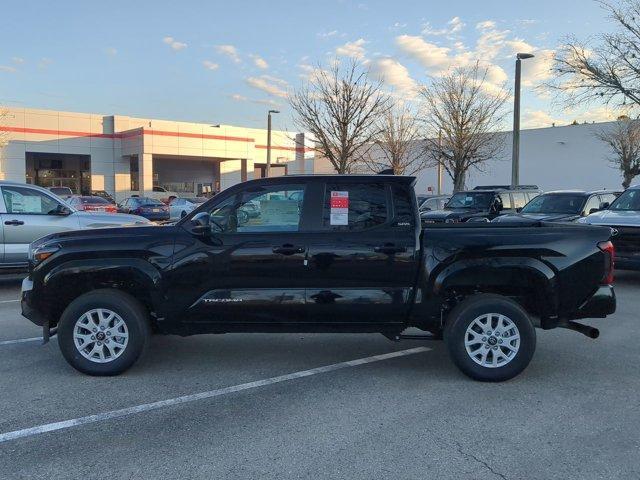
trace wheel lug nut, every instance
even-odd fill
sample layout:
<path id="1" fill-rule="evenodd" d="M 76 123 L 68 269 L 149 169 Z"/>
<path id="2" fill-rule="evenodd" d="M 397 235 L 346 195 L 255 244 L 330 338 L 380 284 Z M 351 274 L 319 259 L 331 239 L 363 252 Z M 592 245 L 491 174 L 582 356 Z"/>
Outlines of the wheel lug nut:
<path id="1" fill-rule="evenodd" d="M 483 337 L 482 340 L 484 342 L 488 341 L 487 340 L 487 337 Z"/>
<path id="2" fill-rule="evenodd" d="M 105 333 L 109 336 L 112 334 L 110 333 L 112 332 L 108 331 Z"/>
<path id="3" fill-rule="evenodd" d="M 487 335 L 491 335 L 493 333 L 489 330 L 487 333 Z"/>
<path id="4" fill-rule="evenodd" d="M 94 327 L 92 330 L 94 333 L 97 332 L 97 328 Z"/>
<path id="5" fill-rule="evenodd" d="M 102 342 L 98 341 L 97 344 L 99 346 L 103 345 L 102 344 Z"/>
<path id="6" fill-rule="evenodd" d="M 91 337 L 92 340 L 95 340 L 95 336 L 93 334 Z"/>
<path id="7" fill-rule="evenodd" d="M 106 327 L 102 326 L 101 325 L 100 330 L 104 330 L 105 328 Z"/>
<path id="8" fill-rule="evenodd" d="M 506 333 L 505 331 L 503 334 L 503 338 L 504 336 L 506 338 L 508 335 L 507 331 Z"/>
<path id="9" fill-rule="evenodd" d="M 494 350 L 498 350 L 496 349 L 499 347 L 495 346 L 491 348 Z"/>
<path id="10" fill-rule="evenodd" d="M 502 338 L 501 340 L 500 338 L 498 341 L 499 344 L 502 344 L 503 342 Z"/>

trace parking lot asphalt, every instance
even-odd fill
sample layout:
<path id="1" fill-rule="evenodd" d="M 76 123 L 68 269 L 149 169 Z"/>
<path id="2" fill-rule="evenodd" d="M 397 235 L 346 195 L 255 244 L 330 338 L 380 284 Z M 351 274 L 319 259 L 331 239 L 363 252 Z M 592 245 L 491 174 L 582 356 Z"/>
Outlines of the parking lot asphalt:
<path id="1" fill-rule="evenodd" d="M 640 295 L 640 273 L 617 272 L 618 312 L 610 318 L 588 322 L 601 329 L 601 337 L 595 341 L 568 330 L 538 331 L 538 347 L 530 367 L 516 379 L 502 384 L 482 384 L 467 379 L 452 365 L 441 342 L 390 342 L 380 335 L 314 334 L 276 335 L 255 334 L 211 335 L 191 337 L 153 337 L 145 356 L 122 377 L 94 378 L 76 372 L 63 361 L 55 339 L 43 347 L 38 341 L 6 342 L 37 337 L 40 330 L 19 316 L 19 276 L 0 280 L 0 478 L 102 478 L 230 478 L 461 479 L 621 479 L 640 478 Z M 6 434 L 20 431 L 25 435 L 11 440 Z M 372 357 L 393 352 L 403 352 L 389 357 Z M 124 415 L 112 414 L 126 408 Z M 51 423 L 70 421 L 55 427 Z"/>

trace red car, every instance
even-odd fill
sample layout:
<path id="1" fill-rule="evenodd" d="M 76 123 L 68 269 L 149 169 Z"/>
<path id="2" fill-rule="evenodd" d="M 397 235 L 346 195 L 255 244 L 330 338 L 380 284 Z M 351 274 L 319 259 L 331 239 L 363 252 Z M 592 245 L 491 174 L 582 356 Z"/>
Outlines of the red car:
<path id="1" fill-rule="evenodd" d="M 90 212 L 113 213 L 117 213 L 117 206 L 104 198 L 97 196 L 72 196 L 67 201 L 71 206 L 79 210 Z"/>

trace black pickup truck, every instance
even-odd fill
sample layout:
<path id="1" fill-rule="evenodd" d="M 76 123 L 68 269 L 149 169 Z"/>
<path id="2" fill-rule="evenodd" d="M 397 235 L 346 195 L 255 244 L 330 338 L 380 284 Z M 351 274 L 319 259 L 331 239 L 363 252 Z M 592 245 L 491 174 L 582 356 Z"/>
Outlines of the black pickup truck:
<path id="1" fill-rule="evenodd" d="M 324 175 L 260 179 L 238 184 L 220 193 L 174 225 L 114 228 L 58 233 L 41 238 L 30 246 L 30 271 L 22 286 L 22 315 L 42 327 L 45 340 L 56 333 L 63 356 L 75 369 L 91 375 L 116 375 L 126 370 L 136 361 L 152 333 L 184 335 L 235 332 L 379 332 L 395 342 L 405 338 L 444 339 L 454 363 L 471 378 L 487 381 L 503 381 L 520 373 L 530 363 L 536 344 L 535 328 L 566 327 L 597 338 L 598 330 L 573 321 L 582 318 L 604 317 L 614 312 L 612 231 L 609 227 L 537 223 L 496 225 L 487 223 L 421 226 L 413 186 L 414 178 L 397 176 L 350 176 Z M 250 216 L 241 213 L 248 202 L 257 213 Z M 422 330 L 425 335 L 409 335 L 405 330 L 412 327 Z"/>

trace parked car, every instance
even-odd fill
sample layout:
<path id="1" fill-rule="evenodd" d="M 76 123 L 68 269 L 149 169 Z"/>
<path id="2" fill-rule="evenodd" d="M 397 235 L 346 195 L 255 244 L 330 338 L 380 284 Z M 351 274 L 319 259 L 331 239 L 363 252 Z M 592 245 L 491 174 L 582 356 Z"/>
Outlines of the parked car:
<path id="1" fill-rule="evenodd" d="M 579 223 L 595 225 L 604 225 L 614 228 L 615 232 L 612 241 L 616 249 L 616 256 L 615 260 L 617 268 L 628 270 L 640 270 L 640 184 L 627 189 L 605 209 L 591 214 L 578 220 Z"/>
<path id="2" fill-rule="evenodd" d="M 169 206 L 154 198 L 146 197 L 133 196 L 123 200 L 118 206 L 118 212 L 123 213 L 138 215 L 152 221 L 164 221 L 169 220 L 170 216 L 169 210 Z"/>
<path id="3" fill-rule="evenodd" d="M 420 212 L 423 212 L 435 210 L 442 210 L 451 197 L 450 195 L 417 195 L 418 208 Z"/>
<path id="4" fill-rule="evenodd" d="M 96 196 L 101 197 L 108 201 L 108 202 L 112 204 L 116 204 L 117 203 L 113 197 L 107 192 L 104 190 L 92 190 L 90 193 L 91 196 Z"/>
<path id="5" fill-rule="evenodd" d="M 67 199 L 67 203 L 78 210 L 90 212 L 118 213 L 117 205 L 108 201 L 100 196 L 72 196 Z"/>
<path id="6" fill-rule="evenodd" d="M 440 223 L 455 223 L 471 221 L 487 222 L 502 214 L 514 213 L 531 199 L 540 194 L 540 190 L 534 185 L 524 186 L 514 189 L 510 189 L 503 186 L 495 186 L 477 187 L 472 190 L 454 193 L 442 210 L 427 211 L 420 214 L 423 224 Z"/>
<path id="7" fill-rule="evenodd" d="M 115 215 L 103 213 L 91 213 L 78 210 L 61 199 L 48 190 L 34 185 L 0 180 L 0 216 L 3 224 L 0 230 L 0 268 L 22 268 L 27 266 L 27 257 L 30 243 L 39 238 L 53 233 L 66 232 L 72 230 L 134 225 L 148 225 L 148 221 L 142 217 L 130 215 Z"/>
<path id="8" fill-rule="evenodd" d="M 74 193 L 69 187 L 48 187 L 48 190 L 63 199 L 65 199 L 75 194 Z"/>
<path id="9" fill-rule="evenodd" d="M 176 197 L 170 201 L 169 205 L 170 217 L 171 220 L 176 220 L 182 218 L 191 212 L 200 205 L 209 199 L 202 197 Z"/>
<path id="10" fill-rule="evenodd" d="M 168 190 L 163 187 L 159 186 L 153 186 L 152 191 L 146 195 L 148 199 L 151 198 L 159 200 L 163 203 L 167 204 L 174 198 L 181 197 L 180 193 Z"/>
<path id="11" fill-rule="evenodd" d="M 483 381 L 503 381 L 520 373 L 532 358 L 536 343 L 535 325 L 545 329 L 564 326 L 596 338 L 598 331 L 573 320 L 606 316 L 615 311 L 611 228 L 557 223 L 527 227 L 486 223 L 420 226 L 412 178 L 399 176 L 324 175 L 263 178 L 230 187 L 173 225 L 49 235 L 31 245 L 31 270 L 22 287 L 22 315 L 43 328 L 44 339 L 57 327 L 58 343 L 66 360 L 79 371 L 94 375 L 114 375 L 125 371 L 137 360 L 152 332 L 182 335 L 235 332 L 379 332 L 394 342 L 405 338 L 435 340 L 443 337 L 454 362 L 468 376 Z M 249 201 L 261 204 L 261 216 L 244 223 L 238 222 L 238 211 Z M 402 334 L 410 326 L 430 333 L 417 337 Z M 302 209 L 288 194 L 304 190 Z"/>
<path id="12" fill-rule="evenodd" d="M 521 209 L 519 213 L 502 215 L 495 218 L 492 222 L 511 222 L 536 220 L 537 221 L 574 221 L 595 212 L 606 209 L 616 199 L 620 192 L 609 191 L 605 190 L 593 191 L 564 190 L 544 193 L 534 198 Z"/>

